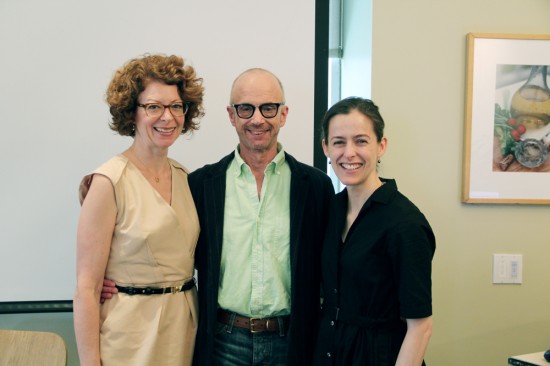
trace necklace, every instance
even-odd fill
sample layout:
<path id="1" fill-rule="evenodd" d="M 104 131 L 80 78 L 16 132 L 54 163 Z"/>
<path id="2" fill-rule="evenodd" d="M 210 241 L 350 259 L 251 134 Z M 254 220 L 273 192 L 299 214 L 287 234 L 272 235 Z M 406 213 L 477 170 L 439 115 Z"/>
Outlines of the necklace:
<path id="1" fill-rule="evenodd" d="M 148 167 L 145 165 L 137 155 L 135 152 L 133 154 L 139 162 L 143 167 L 156 183 L 158 183 L 160 182 L 160 178 L 154 174 L 152 174 Z"/>

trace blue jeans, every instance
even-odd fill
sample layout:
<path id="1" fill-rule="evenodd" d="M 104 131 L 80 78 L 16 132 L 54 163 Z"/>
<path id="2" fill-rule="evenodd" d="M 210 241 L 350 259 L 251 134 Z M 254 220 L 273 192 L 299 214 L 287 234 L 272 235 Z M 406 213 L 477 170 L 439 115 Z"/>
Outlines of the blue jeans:
<path id="1" fill-rule="evenodd" d="M 215 338 L 214 344 L 213 365 L 220 366 L 284 366 L 287 364 L 288 344 L 287 330 L 283 329 L 279 332 L 267 332 L 251 333 L 249 330 L 218 322 L 218 326 Z"/>

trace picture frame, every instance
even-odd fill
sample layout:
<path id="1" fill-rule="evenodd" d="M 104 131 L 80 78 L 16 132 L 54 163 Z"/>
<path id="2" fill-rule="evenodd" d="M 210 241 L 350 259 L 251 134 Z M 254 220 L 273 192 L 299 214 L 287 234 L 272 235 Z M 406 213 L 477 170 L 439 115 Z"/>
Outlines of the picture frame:
<path id="1" fill-rule="evenodd" d="M 462 199 L 464 203 L 520 204 L 550 204 L 550 116 L 550 92 L 547 85 L 550 69 L 550 35 L 533 35 L 478 33 L 467 33 L 467 76 L 465 113 Z"/>

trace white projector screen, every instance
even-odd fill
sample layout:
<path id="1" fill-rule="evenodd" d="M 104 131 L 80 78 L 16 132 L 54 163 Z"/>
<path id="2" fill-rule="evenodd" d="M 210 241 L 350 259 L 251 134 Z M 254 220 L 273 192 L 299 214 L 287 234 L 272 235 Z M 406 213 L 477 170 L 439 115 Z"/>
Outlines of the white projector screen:
<path id="1" fill-rule="evenodd" d="M 287 103 L 290 109 L 288 120 L 279 137 L 287 151 L 306 163 L 313 162 L 313 134 L 315 1 L 282 0 L 277 2 L 257 0 L 221 1 L 179 1 L 107 0 L 85 1 L 63 0 L 0 0 L 0 122 L 3 128 L 0 138 L 1 175 L 0 182 L 0 302 L 51 301 L 72 300 L 75 283 L 75 238 L 79 212 L 78 185 L 83 176 L 131 144 L 131 138 L 116 135 L 108 128 L 109 114 L 104 98 L 105 90 L 114 71 L 129 59 L 147 53 L 179 54 L 196 68 L 198 75 L 203 78 L 206 91 L 205 106 L 206 115 L 201 122 L 201 129 L 191 137 L 182 137 L 171 149 L 169 155 L 192 170 L 217 160 L 234 149 L 238 139 L 225 112 L 232 80 L 250 66 L 267 68 L 279 76 L 285 87 Z"/>

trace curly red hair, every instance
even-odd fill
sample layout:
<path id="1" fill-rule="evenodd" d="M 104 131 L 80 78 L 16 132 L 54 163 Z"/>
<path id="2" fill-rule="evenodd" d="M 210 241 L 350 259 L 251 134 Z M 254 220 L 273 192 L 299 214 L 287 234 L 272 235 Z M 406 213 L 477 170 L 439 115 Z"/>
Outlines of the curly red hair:
<path id="1" fill-rule="evenodd" d="M 173 55 L 168 56 L 159 54 L 153 55 L 147 54 L 129 61 L 124 66 L 117 70 L 106 91 L 106 100 L 109 106 L 112 117 L 110 128 L 123 136 L 135 136 L 135 118 L 138 102 L 138 97 L 150 81 L 159 81 L 171 85 L 176 85 L 180 96 L 184 102 L 188 104 L 189 108 L 186 114 L 182 133 L 193 132 L 199 128 L 199 119 L 204 115 L 203 100 L 204 90 L 202 78 L 198 78 L 193 67 L 185 64 L 183 58 Z"/>

